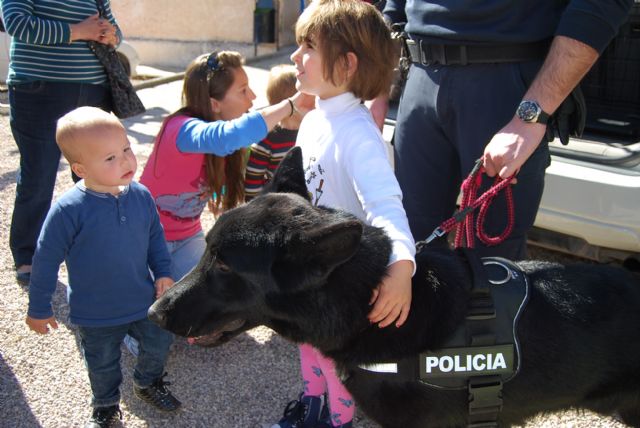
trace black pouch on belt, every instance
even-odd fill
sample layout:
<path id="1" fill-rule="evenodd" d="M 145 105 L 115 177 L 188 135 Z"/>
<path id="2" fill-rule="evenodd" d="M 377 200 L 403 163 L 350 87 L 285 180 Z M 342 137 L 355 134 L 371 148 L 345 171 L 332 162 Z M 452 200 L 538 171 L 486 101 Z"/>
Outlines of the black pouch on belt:
<path id="1" fill-rule="evenodd" d="M 579 86 L 577 86 L 562 103 L 552 116 L 551 126 L 547 129 L 551 133 L 549 141 L 553 141 L 553 133 L 556 132 L 560 140 L 563 145 L 567 145 L 571 136 L 576 137 L 580 137 L 584 131 L 586 120 L 586 104 L 584 96 Z"/>

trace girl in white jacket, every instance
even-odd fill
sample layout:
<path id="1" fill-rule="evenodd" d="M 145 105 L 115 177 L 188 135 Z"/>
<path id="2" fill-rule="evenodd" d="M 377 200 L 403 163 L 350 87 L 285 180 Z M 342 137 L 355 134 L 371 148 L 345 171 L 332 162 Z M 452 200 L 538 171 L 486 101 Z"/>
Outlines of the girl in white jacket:
<path id="1" fill-rule="evenodd" d="M 302 149 L 307 187 L 314 204 L 345 209 L 370 224 L 384 229 L 394 243 L 386 279 L 380 284 L 371 299 L 372 309 L 368 317 L 381 328 L 395 328 L 403 324 L 408 316 L 411 299 L 411 278 L 415 269 L 415 246 L 402 203 L 402 194 L 390 164 L 383 139 L 369 111 L 361 101 L 375 98 L 389 89 L 392 75 L 394 53 L 389 31 L 380 14 L 373 6 L 359 0 L 317 0 L 301 14 L 296 26 L 296 37 L 299 47 L 291 56 L 297 70 L 297 89 L 301 92 L 316 96 L 316 108 L 306 115 L 300 126 L 297 143 Z M 304 392 L 295 405 L 288 405 L 283 418 L 272 428 L 351 427 L 355 409 L 353 399 L 336 375 L 334 363 L 308 344 L 300 346 Z M 325 392 L 328 400 L 328 409 L 324 402 Z"/>

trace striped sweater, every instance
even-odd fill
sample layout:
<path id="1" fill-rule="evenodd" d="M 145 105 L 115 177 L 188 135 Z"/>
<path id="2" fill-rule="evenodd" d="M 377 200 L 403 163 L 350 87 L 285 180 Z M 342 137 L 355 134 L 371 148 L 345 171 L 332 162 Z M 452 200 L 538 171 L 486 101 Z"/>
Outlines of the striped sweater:
<path id="1" fill-rule="evenodd" d="M 85 41 L 70 42 L 71 35 L 70 24 L 79 23 L 97 12 L 96 0 L 2 0 L 2 11 L 6 30 L 13 38 L 11 47 L 8 83 L 14 84 L 37 80 L 63 82 L 101 84 L 107 82 L 104 69 Z M 103 0 L 109 20 L 112 24 L 117 26 L 111 12 L 109 0 Z M 119 28 L 118 35 L 122 40 Z"/>
<path id="2" fill-rule="evenodd" d="M 248 201 L 258 195 L 264 186 L 272 177 L 280 162 L 286 154 L 295 144 L 298 131 L 277 126 L 267 136 L 267 137 L 258 143 L 254 143 L 251 147 L 251 152 L 246 169 L 245 182 L 245 200 Z"/>

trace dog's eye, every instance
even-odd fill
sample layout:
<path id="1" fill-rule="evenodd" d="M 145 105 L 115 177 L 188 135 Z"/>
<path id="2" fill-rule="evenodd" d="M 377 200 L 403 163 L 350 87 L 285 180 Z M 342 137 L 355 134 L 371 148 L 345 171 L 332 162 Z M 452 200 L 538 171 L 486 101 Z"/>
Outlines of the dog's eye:
<path id="1" fill-rule="evenodd" d="M 216 259 L 214 263 L 214 267 L 219 270 L 226 273 L 231 272 L 231 270 L 229 266 L 219 259 Z"/>

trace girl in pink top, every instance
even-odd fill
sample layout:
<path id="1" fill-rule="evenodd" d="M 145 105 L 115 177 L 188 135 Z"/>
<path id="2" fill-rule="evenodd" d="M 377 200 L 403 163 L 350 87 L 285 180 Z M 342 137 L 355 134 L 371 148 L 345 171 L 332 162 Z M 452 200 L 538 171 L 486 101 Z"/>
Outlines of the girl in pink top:
<path id="1" fill-rule="evenodd" d="M 305 111 L 304 100 L 299 93 L 259 112 L 247 112 L 252 106 L 255 95 L 249 86 L 247 75 L 243 68 L 243 57 L 237 52 L 222 51 L 199 56 L 187 67 L 183 89 L 183 107 L 165 119 L 140 180 L 151 192 L 157 205 L 172 260 L 172 275 L 177 281 L 195 266 L 204 252 L 205 242 L 200 219 L 201 214 L 213 194 L 215 210 L 232 208 L 244 199 L 244 148 L 264 138 L 277 123 L 293 114 L 295 110 Z"/>

